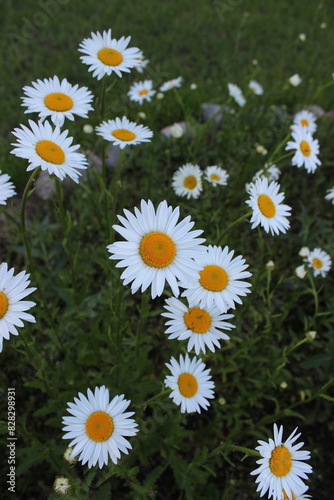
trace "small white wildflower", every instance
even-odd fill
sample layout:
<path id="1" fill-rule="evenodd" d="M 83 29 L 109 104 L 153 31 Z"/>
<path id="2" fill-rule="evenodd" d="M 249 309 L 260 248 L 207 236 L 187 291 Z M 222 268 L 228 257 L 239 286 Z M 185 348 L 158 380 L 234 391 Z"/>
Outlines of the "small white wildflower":
<path id="1" fill-rule="evenodd" d="M 309 255 L 310 251 L 308 247 L 302 247 L 301 250 L 300 250 L 298 255 L 302 257 L 307 257 Z"/>
<path id="2" fill-rule="evenodd" d="M 175 138 L 179 138 L 183 136 L 184 130 L 183 132 L 183 127 L 178 123 L 174 123 L 170 128 L 170 132 L 171 136 Z"/>
<path id="3" fill-rule="evenodd" d="M 275 265 L 273 261 L 271 260 L 267 262 L 265 266 L 267 270 L 270 270 L 271 271 L 275 269 Z"/>
<path id="4" fill-rule="evenodd" d="M 302 279 L 306 276 L 307 272 L 305 266 L 306 265 L 300 265 L 302 266 L 298 266 L 295 270 L 295 273 L 298 278 Z"/>
<path id="5" fill-rule="evenodd" d="M 55 479 L 53 487 L 56 493 L 61 494 L 63 495 L 68 493 L 71 488 L 71 484 L 68 478 L 61 476 Z"/>
<path id="6" fill-rule="evenodd" d="M 73 447 L 68 447 L 65 451 L 63 457 L 67 462 L 71 464 L 75 464 L 77 461 L 78 460 L 77 457 L 72 457 L 72 455 Z"/>
<path id="7" fill-rule="evenodd" d="M 89 124 L 85 124 L 83 127 L 83 131 L 88 134 L 90 134 L 94 131 L 94 127 L 93 126 Z"/>
<path id="8" fill-rule="evenodd" d="M 306 338 L 311 341 L 313 341 L 317 335 L 317 332 L 315 331 L 309 331 L 305 333 Z"/>
<path id="9" fill-rule="evenodd" d="M 299 86 L 302 81 L 301 76 L 300 78 L 299 74 L 293 74 L 288 80 L 291 85 L 295 87 Z"/>

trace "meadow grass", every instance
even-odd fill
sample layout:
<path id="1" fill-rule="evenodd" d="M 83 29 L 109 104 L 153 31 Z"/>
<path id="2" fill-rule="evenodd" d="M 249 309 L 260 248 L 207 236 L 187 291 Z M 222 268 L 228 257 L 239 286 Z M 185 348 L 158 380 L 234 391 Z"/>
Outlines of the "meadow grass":
<path id="1" fill-rule="evenodd" d="M 269 158 L 274 162 L 286 152 L 276 148 L 288 136 L 294 112 L 316 103 L 329 112 L 334 106 L 333 86 L 323 87 L 332 81 L 334 41 L 330 33 L 334 15 L 331 2 L 215 1 L 141 2 L 51 2 L 55 13 L 48 15 L 44 3 L 30 0 L 18 3 L 6 2 L 3 13 L 2 67 L 1 170 L 10 174 L 18 194 L 7 208 L 15 221 L 4 224 L 0 250 L 0 261 L 32 273 L 18 220 L 20 201 L 29 176 L 22 159 L 9 154 L 14 137 L 10 132 L 33 115 L 24 115 L 21 105 L 22 86 L 54 75 L 88 87 L 96 97 L 91 117 L 64 123 L 82 149 L 101 157 L 103 138 L 82 132 L 84 123 L 100 124 L 101 83 L 94 79 L 79 59 L 78 44 L 91 33 L 112 27 L 114 37 L 132 35 L 131 45 L 140 47 L 151 63 L 142 75 L 134 70 L 116 81 L 106 95 L 105 119 L 124 115 L 154 130 L 153 142 L 125 149 L 119 180 L 114 167 L 107 168 L 107 189 L 100 174 L 90 171 L 77 185 L 69 181 L 52 198 L 42 201 L 32 193 L 27 202 L 27 230 L 35 271 L 30 278 L 44 295 L 34 292 L 36 324 L 23 327 L 19 336 L 4 342 L 0 379 L 3 403 L 1 430 L 6 444 L 7 387 L 16 387 L 16 458 L 17 498 L 58 498 L 51 488 L 56 476 L 67 476 L 73 484 L 68 499 L 157 498 L 244 500 L 258 497 L 250 472 L 256 468 L 255 459 L 233 450 L 233 445 L 254 449 L 258 439 L 268 439 L 274 422 L 285 425 L 285 434 L 299 426 L 306 449 L 311 451 L 313 472 L 309 482 L 311 495 L 320 500 L 330 497 L 333 487 L 330 455 L 333 444 L 333 276 L 298 279 L 293 271 L 303 262 L 298 253 L 302 246 L 323 248 L 333 257 L 333 206 L 323 197 L 334 184 L 332 152 L 333 119 L 325 115 L 319 118 L 317 131 L 322 163 L 314 175 L 291 166 L 291 158 L 282 159 L 280 183 L 287 203 L 292 209 L 291 227 L 285 235 L 271 236 L 261 228 L 251 229 L 248 219 L 233 225 L 247 213 L 245 185 Z M 207 244 L 227 246 L 245 258 L 252 275 L 252 292 L 236 310 L 231 339 L 214 352 L 202 356 L 215 382 L 215 398 L 207 412 L 183 415 L 165 392 L 166 362 L 186 351 L 186 343 L 167 339 L 162 315 L 164 299 L 172 294 L 167 286 L 163 296 L 152 300 L 149 291 L 133 293 L 120 280 L 121 271 L 109 260 L 106 245 L 119 238 L 110 227 L 125 207 L 132 212 L 142 199 L 151 199 L 155 207 L 163 200 L 180 209 L 182 218 L 190 214 L 196 229 L 203 229 Z M 110 464 L 101 470 L 80 465 L 71 466 L 62 458 L 67 442 L 63 441 L 61 418 L 65 415 L 67 402 L 79 393 L 106 384 L 112 396 L 125 394 L 140 430 L 130 441 L 134 449 L 116 465 Z M 187 161 L 205 166 L 218 164 L 229 172 L 228 186 L 212 188 L 207 182 L 198 200 L 177 197 L 170 186 L 174 172 Z M 182 87 L 141 106 L 130 101 L 126 95 L 131 82 L 151 77 L 155 86 L 180 75 L 184 78 Z M 246 92 L 250 78 L 258 80 L 266 90 L 261 98 L 247 93 L 247 105 L 241 109 L 228 97 L 227 82 L 235 82 Z M 226 104 L 233 112 L 225 112 L 222 122 L 202 122 L 202 103 Z M 185 119 L 189 132 L 178 139 L 164 137 L 158 132 L 166 126 Z M 286 82 L 293 73 L 301 74 L 302 84 L 295 88 Z M 12 498 L 2 477 L 3 498 Z M 1 458 L 2 470 L 8 469 L 6 452 Z M 265 156 L 257 152 L 256 143 L 268 150 Z M 276 266 L 272 271 L 265 266 L 271 259 Z M 146 119 L 138 118 L 138 111 L 146 112 Z M 297 36 L 306 33 L 305 43 Z M 318 332 L 312 341 L 309 332 Z"/>

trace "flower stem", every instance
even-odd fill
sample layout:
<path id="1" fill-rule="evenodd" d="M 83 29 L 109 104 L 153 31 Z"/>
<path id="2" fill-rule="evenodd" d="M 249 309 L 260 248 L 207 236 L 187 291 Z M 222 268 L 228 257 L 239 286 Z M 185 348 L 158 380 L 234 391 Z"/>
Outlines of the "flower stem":
<path id="1" fill-rule="evenodd" d="M 235 451 L 243 453 L 248 456 L 252 456 L 261 457 L 261 455 L 258 451 L 244 447 L 238 446 L 231 444 L 227 444 L 223 442 L 222 441 L 217 449 L 217 451 L 223 451 L 228 450 Z"/>
<path id="2" fill-rule="evenodd" d="M 31 195 L 35 188 L 34 184 L 37 176 L 40 170 L 40 167 L 37 167 L 32 173 L 25 187 L 22 198 L 20 214 L 21 227 L 21 231 L 23 242 L 26 252 L 27 262 L 32 275 L 37 285 L 37 291 L 44 306 L 48 323 L 52 328 L 52 316 L 43 292 L 43 288 L 41 283 L 39 274 L 36 270 L 32 256 L 30 244 L 27 234 L 26 227 L 26 221 L 25 212 L 27 200 L 30 195 Z"/>
<path id="3" fill-rule="evenodd" d="M 151 398 L 147 400 L 143 403 L 139 405 L 133 405 L 136 406 L 138 408 L 142 408 L 144 409 L 155 400 L 171 392 L 171 389 L 165 389 L 159 393 Z"/>
<path id="4" fill-rule="evenodd" d="M 315 319 L 318 315 L 319 304 L 318 297 L 318 293 L 315 286 L 314 280 L 311 274 L 311 272 L 309 272 L 307 273 L 310 281 L 312 294 L 313 294 L 315 303 L 314 306 L 314 317 Z"/>
<path id="5" fill-rule="evenodd" d="M 72 247 L 71 240 L 68 236 L 70 229 L 70 219 L 67 215 L 64 208 L 64 199 L 63 188 L 61 182 L 56 176 L 54 177 L 55 181 L 57 194 L 58 204 L 58 208 L 59 214 L 65 237 L 63 241 L 63 246 L 68 256 L 70 265 L 72 284 L 73 289 L 75 289 L 76 279 L 75 281 L 74 262 L 73 257 L 74 253 Z"/>
<path id="6" fill-rule="evenodd" d="M 251 211 L 250 211 L 245 214 L 244 214 L 234 221 L 224 230 L 219 239 L 217 244 L 218 246 L 222 245 L 224 239 L 227 233 L 233 228 L 246 219 L 251 216 L 253 212 Z"/>

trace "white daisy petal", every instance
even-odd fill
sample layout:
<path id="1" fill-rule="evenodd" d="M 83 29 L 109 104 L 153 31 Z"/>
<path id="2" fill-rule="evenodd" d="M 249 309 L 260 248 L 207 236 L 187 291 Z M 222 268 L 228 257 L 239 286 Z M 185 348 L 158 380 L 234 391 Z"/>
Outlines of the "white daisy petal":
<path id="1" fill-rule="evenodd" d="M 187 412 L 188 413 L 196 412 L 200 413 L 202 408 L 206 409 L 209 405 L 208 399 L 214 399 L 214 384 L 211 380 L 211 375 L 204 379 L 201 376 L 205 370 L 208 374 L 211 370 L 206 370 L 206 365 L 199 359 L 194 357 L 191 361 L 187 353 L 184 358 L 180 355 L 178 363 L 173 357 L 170 361 L 171 365 L 167 363 L 165 364 L 173 374 L 165 378 L 165 385 L 172 390 L 170 396 L 175 404 L 181 407 L 181 413 Z"/>
<path id="2" fill-rule="evenodd" d="M 133 419 L 129 418 L 133 413 L 123 413 L 130 403 L 130 401 L 124 399 L 124 395 L 117 396 L 109 403 L 109 390 L 104 386 L 95 388 L 94 394 L 89 388 L 87 392 L 88 400 L 83 394 L 79 393 L 79 398 L 74 398 L 75 404 L 69 402 L 67 411 L 75 417 L 63 417 L 63 429 L 66 433 L 64 434 L 63 439 L 73 439 L 69 446 L 74 445 L 72 456 L 74 457 L 80 454 L 79 459 L 83 464 L 88 463 L 89 468 L 97 464 L 101 468 L 108 463 L 108 454 L 115 465 L 121 456 L 120 451 L 127 453 L 127 448 L 131 448 L 130 444 L 123 436 L 133 436 L 138 432 L 137 425 Z M 80 417 L 84 414 L 84 418 Z"/>
<path id="3" fill-rule="evenodd" d="M 169 338 L 177 338 L 181 340 L 189 339 L 188 343 L 187 350 L 191 351 L 193 347 L 197 356 L 201 351 L 205 353 L 207 346 L 213 353 L 215 350 L 214 345 L 220 347 L 219 339 L 229 339 L 228 335 L 222 331 L 234 328 L 235 326 L 223 320 L 233 318 L 233 315 L 227 314 L 221 314 L 219 310 L 216 306 L 210 307 L 199 307 L 198 303 L 191 307 L 186 305 L 175 297 L 171 297 L 165 301 L 164 307 L 167 312 L 161 314 L 170 319 L 166 322 L 166 326 L 170 325 L 165 332 L 167 334 L 171 332 Z"/>
<path id="4" fill-rule="evenodd" d="M 299 444 L 292 444 L 300 435 L 295 436 L 296 428 L 284 443 L 283 440 L 283 425 L 279 429 L 274 423 L 274 441 L 270 438 L 268 443 L 259 440 L 260 446 L 256 448 L 264 458 L 257 460 L 257 464 L 261 466 L 251 472 L 251 475 L 258 475 L 254 482 L 258 483 L 257 491 L 261 491 L 260 496 L 263 496 L 267 491 L 270 498 L 274 500 L 290 500 L 305 499 L 310 497 L 303 495 L 308 488 L 300 478 L 307 479 L 306 474 L 310 474 L 312 470 L 311 466 L 302 462 L 310 458 L 310 452 L 305 452 L 302 458 L 298 455 Z"/>
<path id="5" fill-rule="evenodd" d="M 202 172 L 199 166 L 188 163 L 176 170 L 173 176 L 172 182 L 172 186 L 175 192 L 179 196 L 186 196 L 187 199 L 194 198 L 198 198 L 202 189 Z"/>
<path id="6" fill-rule="evenodd" d="M 292 135 L 293 141 L 288 141 L 285 150 L 297 150 L 291 160 L 292 165 L 299 167 L 304 166 L 308 173 L 314 173 L 318 165 L 321 165 L 321 162 L 317 156 L 319 152 L 319 144 L 318 140 L 313 138 L 310 132 L 304 127 L 296 125 L 292 127 Z"/>
<path id="7" fill-rule="evenodd" d="M 252 208 L 253 212 L 250 222 L 252 223 L 252 229 L 256 227 L 260 224 L 265 230 L 267 232 L 271 231 L 271 234 L 277 234 L 281 232 L 285 233 L 290 226 L 289 220 L 285 217 L 290 216 L 291 207 L 280 203 L 285 198 L 283 193 L 278 193 L 279 186 L 274 180 L 269 184 L 268 178 L 264 177 L 258 177 L 250 186 L 248 191 L 251 198 L 245 202 Z"/>
<path id="8" fill-rule="evenodd" d="M 329 254 L 319 248 L 315 248 L 314 250 L 310 252 L 308 256 L 304 259 L 309 268 L 311 268 L 314 276 L 320 275 L 325 278 L 327 274 L 331 267 L 332 263 L 331 259 Z"/>
<path id="9" fill-rule="evenodd" d="M 53 130 L 48 121 L 36 123 L 29 119 L 30 130 L 25 126 L 21 124 L 21 129 L 17 128 L 12 132 L 19 142 L 12 144 L 15 148 L 10 152 L 19 157 L 29 160 L 28 172 L 40 166 L 42 170 L 47 170 L 50 174 L 54 174 L 62 180 L 67 175 L 78 183 L 78 178 L 81 173 L 77 169 L 86 169 L 87 161 L 84 155 L 76 152 L 78 145 L 71 145 L 73 138 L 67 137 L 68 131 L 60 132 L 59 126 Z"/>
<path id="10" fill-rule="evenodd" d="M 23 298 L 36 290 L 36 288 L 28 288 L 30 283 L 29 276 L 31 276 L 24 271 L 20 272 L 17 276 L 13 277 L 14 268 L 8 269 L 7 263 L 1 263 L 0 266 L 0 351 L 2 353 L 3 339 L 9 340 L 10 334 L 19 335 L 15 326 L 22 327 L 24 326 L 22 320 L 34 323 L 35 319 L 33 316 L 24 312 L 33 307 L 36 303 L 29 301 L 22 301 Z"/>
<path id="11" fill-rule="evenodd" d="M 27 108 L 25 113 L 37 112 L 42 121 L 48 116 L 54 124 L 60 127 L 63 125 L 65 118 L 74 120 L 74 115 L 82 117 L 87 117 L 89 111 L 94 110 L 90 104 L 93 99 L 93 95 L 88 91 L 87 87 L 83 87 L 79 88 L 78 85 L 72 86 L 65 78 L 60 82 L 57 76 L 53 76 L 55 77 L 38 81 L 32 83 L 32 87 L 26 85 L 23 89 L 24 95 L 22 105 Z"/>
<path id="12" fill-rule="evenodd" d="M 136 292 L 140 287 L 143 291 L 151 285 L 151 293 L 152 299 L 162 294 L 166 281 L 171 287 L 174 294 L 178 294 L 178 284 L 176 280 L 191 279 L 200 267 L 193 258 L 204 253 L 206 248 L 201 245 L 205 240 L 197 237 L 201 232 L 189 230 L 194 223 L 188 224 L 190 219 L 186 218 L 187 225 L 184 220 L 178 223 L 179 208 L 173 209 L 167 205 L 166 201 L 160 202 L 156 212 L 151 201 L 146 202 L 142 199 L 141 210 L 135 209 L 136 216 L 124 209 L 124 214 L 128 217 L 120 219 L 128 232 L 123 231 L 120 226 L 112 226 L 116 231 L 120 232 L 127 241 L 113 243 L 107 247 L 111 254 L 110 259 L 121 260 L 115 267 L 126 267 L 121 276 L 125 285 L 132 282 L 132 293 Z M 127 267 L 128 262 L 132 264 Z"/>
<path id="13" fill-rule="evenodd" d="M 251 291 L 248 289 L 252 284 L 239 280 L 250 277 L 251 273 L 245 270 L 248 266 L 240 255 L 232 259 L 235 251 L 230 251 L 227 246 L 223 249 L 220 247 L 208 245 L 206 254 L 195 258 L 196 263 L 200 264 L 200 269 L 192 280 L 181 282 L 180 286 L 185 289 L 182 295 L 188 298 L 190 304 L 199 304 L 200 307 L 211 307 L 215 305 L 221 313 L 225 313 L 230 308 L 235 308 L 235 303 L 242 303 L 240 296 L 244 296 Z"/>
<path id="14" fill-rule="evenodd" d="M 119 118 L 102 122 L 96 129 L 98 135 L 118 146 L 122 149 L 129 145 L 136 145 L 143 142 L 150 142 L 153 132 L 147 127 L 142 125 L 138 125 L 134 122 L 130 122 L 125 116 L 121 119 Z"/>
<path id="15" fill-rule="evenodd" d="M 130 72 L 130 69 L 140 65 L 140 51 L 137 47 L 131 48 L 127 47 L 132 37 L 122 38 L 118 40 L 112 38 L 112 30 L 110 29 L 107 31 L 104 30 L 102 34 L 98 32 L 96 33 L 91 33 L 91 38 L 87 38 L 83 40 L 78 50 L 85 55 L 80 57 L 83 63 L 89 65 L 88 71 L 92 72 L 93 76 L 100 80 L 105 75 L 110 75 L 115 72 L 117 76 L 122 77 L 123 72 Z"/>

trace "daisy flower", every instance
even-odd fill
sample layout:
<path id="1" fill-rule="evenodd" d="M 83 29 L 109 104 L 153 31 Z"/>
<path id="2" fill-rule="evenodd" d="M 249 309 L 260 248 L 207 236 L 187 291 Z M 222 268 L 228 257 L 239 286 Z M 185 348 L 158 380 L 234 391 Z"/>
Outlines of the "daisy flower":
<path id="1" fill-rule="evenodd" d="M 334 187 L 331 188 L 327 190 L 327 195 L 326 193 L 325 199 L 332 202 L 333 205 L 334 203 Z"/>
<path id="2" fill-rule="evenodd" d="M 215 165 L 216 166 L 208 166 L 205 170 L 205 179 L 209 182 L 215 187 L 218 185 L 227 185 L 227 182 L 229 175 L 226 170 L 219 167 Z"/>
<path id="3" fill-rule="evenodd" d="M 62 439 L 70 439 L 71 441 L 69 446 L 73 446 L 72 458 L 80 454 L 78 459 L 83 465 L 88 462 L 89 469 L 98 462 L 99 469 L 108 464 L 109 457 L 115 465 L 121 456 L 121 452 L 128 454 L 128 449 L 132 448 L 131 443 L 123 436 L 134 436 L 138 431 L 136 422 L 131 417 L 135 412 L 124 412 L 128 407 L 131 401 L 124 399 L 124 395 L 115 396 L 110 403 L 109 390 L 104 386 L 96 387 L 94 393 L 89 388 L 87 392 L 87 397 L 81 393 L 78 394 L 79 398 L 74 398 L 74 403 L 69 401 L 67 411 L 72 415 L 63 417 L 63 431 L 66 431 Z"/>
<path id="4" fill-rule="evenodd" d="M 311 134 L 312 134 L 316 131 L 317 127 L 316 122 L 316 116 L 311 112 L 307 110 L 303 110 L 295 114 L 293 121 L 293 124 L 302 127 L 306 130 Z"/>
<path id="5" fill-rule="evenodd" d="M 315 248 L 314 250 L 310 252 L 308 256 L 305 259 L 306 264 L 313 270 L 313 274 L 316 278 L 319 274 L 323 277 L 327 277 L 326 276 L 331 267 L 332 263 L 331 259 L 329 254 L 319 248 Z"/>
<path id="6" fill-rule="evenodd" d="M 143 293 L 151 284 L 151 298 L 162 295 L 166 280 L 171 287 L 174 295 L 178 297 L 179 291 L 178 280 L 186 281 L 196 276 L 200 267 L 193 259 L 205 253 L 205 247 L 201 245 L 206 239 L 197 237 L 204 231 L 200 230 L 191 230 L 194 225 L 189 216 L 179 222 L 179 207 L 174 209 L 167 205 L 167 201 L 162 201 L 155 210 L 151 201 L 141 200 L 141 211 L 135 208 L 135 215 L 124 209 L 125 217 L 117 216 L 123 226 L 116 225 L 112 227 L 128 241 L 119 241 L 112 244 L 107 247 L 111 254 L 110 259 L 120 260 L 116 267 L 126 268 L 121 275 L 124 286 L 133 281 L 131 289 L 133 294 L 140 288 Z"/>
<path id="7" fill-rule="evenodd" d="M 182 288 L 186 289 L 181 295 L 188 298 L 189 302 L 198 304 L 202 307 L 211 307 L 215 304 L 220 312 L 224 313 L 231 308 L 235 309 L 235 303 L 242 303 L 240 296 L 244 296 L 251 291 L 248 288 L 252 285 L 245 281 L 239 281 L 251 276 L 251 273 L 244 270 L 248 267 L 241 255 L 233 258 L 234 250 L 230 251 L 226 245 L 224 248 L 209 245 L 205 254 L 195 258 L 196 263 L 200 265 L 200 270 L 196 273 L 196 278 L 188 282 L 182 282 Z"/>
<path id="8" fill-rule="evenodd" d="M 269 167 L 268 163 L 265 163 L 264 168 L 260 170 L 253 176 L 252 181 L 256 181 L 259 177 L 264 177 L 268 178 L 268 181 L 275 181 L 279 179 L 281 173 L 280 169 L 275 166 L 277 165 L 271 164 Z"/>
<path id="9" fill-rule="evenodd" d="M 191 307 L 186 305 L 175 297 L 171 297 L 165 301 L 164 308 L 168 311 L 161 314 L 169 319 L 166 323 L 167 328 L 165 333 L 170 335 L 168 338 L 182 340 L 189 339 L 187 349 L 190 352 L 194 347 L 197 356 L 201 351 L 205 354 L 207 346 L 214 353 L 215 347 L 220 348 L 219 339 L 229 340 L 229 336 L 221 330 L 230 330 L 236 326 L 225 321 L 235 316 L 228 314 L 221 314 L 219 310 L 215 306 L 207 307 L 199 307 L 196 303 Z"/>
<path id="10" fill-rule="evenodd" d="M 27 86 L 23 87 L 24 94 L 22 106 L 27 107 L 26 113 L 38 112 L 42 121 L 48 116 L 54 124 L 60 127 L 63 125 L 65 118 L 74 121 L 74 115 L 87 118 L 89 111 L 94 110 L 90 104 L 93 99 L 93 95 L 88 91 L 87 87 L 79 87 L 78 85 L 72 86 L 65 78 L 60 82 L 56 75 L 52 78 L 32 82 L 32 86 Z"/>
<path id="11" fill-rule="evenodd" d="M 281 203 L 284 199 L 284 193 L 278 193 L 280 185 L 273 180 L 270 184 L 266 177 L 260 177 L 255 182 L 250 185 L 249 189 L 250 199 L 245 202 L 249 205 L 253 212 L 250 222 L 252 223 L 251 229 L 256 227 L 260 224 L 268 234 L 269 230 L 272 235 L 277 234 L 281 232 L 285 233 L 290 226 L 287 216 L 290 216 L 291 207 Z"/>
<path id="12" fill-rule="evenodd" d="M 7 199 L 15 195 L 16 194 L 14 185 L 10 180 L 10 176 L 7 174 L 2 174 L 0 169 L 0 205 L 6 205 L 6 203 Z"/>
<path id="13" fill-rule="evenodd" d="M 29 162 L 27 172 L 41 166 L 41 170 L 48 170 L 49 174 L 55 174 L 59 179 L 63 180 L 67 174 L 76 182 L 81 174 L 77 169 L 86 169 L 87 161 L 84 155 L 75 151 L 81 146 L 77 145 L 72 145 L 73 137 L 67 137 L 68 130 L 61 132 L 58 126 L 54 130 L 48 121 L 36 123 L 29 119 L 30 129 L 24 125 L 19 128 L 14 129 L 13 134 L 19 142 L 11 144 L 16 147 L 10 152 L 19 157 L 27 159 Z"/>
<path id="14" fill-rule="evenodd" d="M 142 105 L 144 101 L 150 102 L 152 97 L 156 92 L 152 87 L 153 87 L 153 81 L 151 80 L 145 80 L 143 81 L 137 82 L 132 85 L 129 90 L 128 95 L 132 101 L 138 102 Z"/>
<path id="15" fill-rule="evenodd" d="M 307 488 L 301 479 L 308 479 L 306 475 L 312 473 L 312 467 L 302 461 L 310 459 L 310 452 L 306 451 L 299 451 L 304 443 L 300 443 L 294 444 L 301 434 L 296 434 L 297 427 L 284 443 L 282 440 L 283 426 L 279 428 L 274 423 L 274 440 L 270 438 L 268 443 L 263 441 L 258 441 L 259 445 L 256 449 L 260 452 L 262 458 L 256 462 L 261 466 L 251 472 L 251 475 L 258 475 L 255 481 L 258 485 L 257 489 L 260 493 L 261 498 L 268 490 L 269 498 L 273 495 L 273 500 L 281 500 L 282 496 L 284 490 L 287 497 L 292 500 L 292 494 L 297 495 L 303 494 Z"/>
<path id="16" fill-rule="evenodd" d="M 253 80 L 252 79 L 249 83 L 249 87 L 255 95 L 262 95 L 263 93 L 263 88 L 257 81 Z"/>
<path id="17" fill-rule="evenodd" d="M 142 125 L 138 125 L 134 122 L 129 121 L 126 117 L 122 117 L 102 122 L 96 129 L 97 133 L 106 140 L 113 142 L 114 145 L 118 146 L 122 149 L 129 145 L 136 145 L 143 142 L 150 142 L 153 132 L 147 127 Z"/>
<path id="18" fill-rule="evenodd" d="M 35 319 L 32 315 L 25 312 L 36 304 L 33 302 L 21 300 L 36 290 L 34 287 L 28 288 L 30 283 L 29 276 L 24 270 L 14 277 L 14 268 L 8 269 L 7 262 L 0 264 L 0 352 L 2 352 L 4 339 L 9 340 L 10 334 L 15 335 L 19 334 L 16 327 L 24 327 L 23 319 L 24 320 L 35 324 Z"/>
<path id="19" fill-rule="evenodd" d="M 318 165 L 321 165 L 321 161 L 318 159 L 317 155 L 319 152 L 319 144 L 317 139 L 313 139 L 312 135 L 303 127 L 295 126 L 294 125 L 292 133 L 293 141 L 288 142 L 285 149 L 288 150 L 295 149 L 296 151 L 291 161 L 292 165 L 296 165 L 298 167 L 304 166 L 308 173 L 314 173 Z"/>
<path id="20" fill-rule="evenodd" d="M 198 198 L 202 189 L 202 172 L 199 166 L 187 163 L 178 169 L 174 174 L 172 180 L 172 186 L 175 192 L 179 196 L 186 196 L 187 199 L 194 198 Z"/>
<path id="21" fill-rule="evenodd" d="M 180 354 L 179 361 L 172 357 L 169 365 L 167 362 L 166 365 L 173 375 L 166 376 L 165 383 L 166 387 L 172 389 L 170 396 L 175 404 L 181 407 L 181 413 L 189 413 L 196 412 L 201 413 L 201 407 L 206 410 L 210 404 L 207 400 L 214 398 L 214 385 L 210 375 L 210 369 L 206 369 L 206 365 L 200 360 L 193 356 L 192 361 L 186 353 L 185 358 Z"/>
<path id="22" fill-rule="evenodd" d="M 159 90 L 162 92 L 165 92 L 172 89 L 177 87 L 181 87 L 183 79 L 180 75 L 179 77 L 176 78 L 165 82 L 161 85 Z"/>
<path id="23" fill-rule="evenodd" d="M 246 101 L 241 90 L 237 85 L 232 83 L 228 83 L 228 90 L 229 94 L 235 101 L 238 105 L 242 107 L 245 105 Z"/>
<path id="24" fill-rule="evenodd" d="M 110 29 L 107 31 L 103 31 L 102 36 L 100 32 L 95 33 L 91 33 L 91 38 L 84 39 L 80 45 L 78 51 L 86 55 L 80 57 L 83 63 L 89 65 L 89 69 L 98 80 L 102 79 L 104 75 L 110 75 L 114 72 L 117 76 L 122 77 L 122 72 L 130 73 L 130 69 L 139 65 L 140 55 L 140 50 L 136 47 L 128 47 L 131 37 L 122 37 L 118 40 L 112 38 L 112 30 Z"/>

